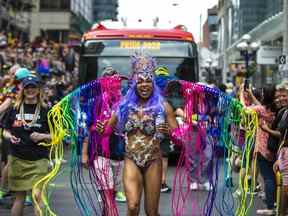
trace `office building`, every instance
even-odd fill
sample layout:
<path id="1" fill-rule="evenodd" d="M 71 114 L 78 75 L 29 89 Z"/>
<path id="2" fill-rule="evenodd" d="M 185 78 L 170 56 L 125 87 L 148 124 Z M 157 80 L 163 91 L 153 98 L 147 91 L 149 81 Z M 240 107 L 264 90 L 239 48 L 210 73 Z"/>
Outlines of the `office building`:
<path id="1" fill-rule="evenodd" d="M 118 0 L 92 0 L 94 1 L 93 8 L 93 18 L 94 22 L 97 22 L 105 20 L 111 20 L 115 21 L 117 20 L 118 10 Z"/>
<path id="2" fill-rule="evenodd" d="M 68 42 L 72 38 L 76 38 L 80 39 L 82 34 L 90 28 L 93 21 L 93 0 L 35 0 L 34 2 L 35 6 L 31 13 L 31 17 L 30 40 L 32 40 L 38 36 L 44 36 L 49 39 L 59 42 Z"/>

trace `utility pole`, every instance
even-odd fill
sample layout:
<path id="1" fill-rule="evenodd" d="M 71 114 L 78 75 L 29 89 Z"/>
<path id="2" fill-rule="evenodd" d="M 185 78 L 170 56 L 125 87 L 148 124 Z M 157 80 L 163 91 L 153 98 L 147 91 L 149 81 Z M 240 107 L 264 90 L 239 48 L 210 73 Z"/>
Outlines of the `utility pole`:
<path id="1" fill-rule="evenodd" d="M 229 38 L 229 15 L 228 11 L 229 5 L 229 0 L 224 0 L 224 8 L 223 19 L 224 33 L 223 37 L 224 49 L 224 62 L 222 78 L 222 82 L 225 83 L 227 82 L 227 73 L 229 69 L 229 65 L 228 56 L 227 50 L 229 46 L 228 44 Z"/>

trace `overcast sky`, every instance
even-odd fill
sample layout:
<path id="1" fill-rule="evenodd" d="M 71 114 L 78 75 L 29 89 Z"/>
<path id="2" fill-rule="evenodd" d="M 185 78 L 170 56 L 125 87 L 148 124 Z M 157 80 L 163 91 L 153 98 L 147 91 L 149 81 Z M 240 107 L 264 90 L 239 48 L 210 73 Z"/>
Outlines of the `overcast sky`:
<path id="1" fill-rule="evenodd" d="M 119 0 L 119 13 L 118 18 L 126 17 L 129 24 L 129 20 L 136 20 L 140 19 L 147 22 L 151 22 L 152 27 L 152 20 L 157 16 L 159 17 L 160 23 L 167 23 L 171 22 L 177 24 L 181 24 L 186 25 L 188 29 L 194 36 L 197 42 L 199 41 L 200 23 L 200 15 L 202 15 L 202 26 L 207 18 L 207 8 L 210 8 L 217 4 L 218 0 Z M 175 4 L 178 6 L 173 6 Z"/>

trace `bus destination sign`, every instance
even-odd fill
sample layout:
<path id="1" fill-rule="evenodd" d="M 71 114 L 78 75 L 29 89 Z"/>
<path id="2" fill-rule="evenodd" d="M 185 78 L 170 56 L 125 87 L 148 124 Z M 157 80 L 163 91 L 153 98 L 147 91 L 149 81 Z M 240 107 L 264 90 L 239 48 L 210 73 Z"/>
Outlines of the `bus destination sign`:
<path id="1" fill-rule="evenodd" d="M 145 41 L 129 40 L 124 40 L 120 41 L 120 47 L 126 49 L 149 49 L 160 50 L 160 42 L 158 41 Z"/>

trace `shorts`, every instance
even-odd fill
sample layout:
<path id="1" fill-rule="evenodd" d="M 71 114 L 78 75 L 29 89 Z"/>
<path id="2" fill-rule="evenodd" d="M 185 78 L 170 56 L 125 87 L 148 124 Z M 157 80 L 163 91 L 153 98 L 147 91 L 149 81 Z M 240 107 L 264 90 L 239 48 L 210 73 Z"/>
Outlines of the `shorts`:
<path id="1" fill-rule="evenodd" d="M 42 159 L 34 161 L 24 160 L 11 155 L 9 155 L 8 160 L 8 184 L 9 190 L 14 191 L 27 191 L 32 190 L 34 184 L 44 177 L 48 174 L 48 168 L 49 160 L 47 159 Z"/>
<path id="2" fill-rule="evenodd" d="M 168 157 L 170 152 L 171 152 L 171 149 L 170 145 L 171 147 L 170 139 L 165 137 L 160 143 L 160 147 L 162 155 L 162 157 Z"/>
<path id="3" fill-rule="evenodd" d="M 113 171 L 111 165 L 111 160 L 107 158 L 99 156 L 94 160 L 95 175 L 97 180 L 96 184 L 99 191 L 100 190 L 111 190 L 114 188 L 114 184 Z"/>

